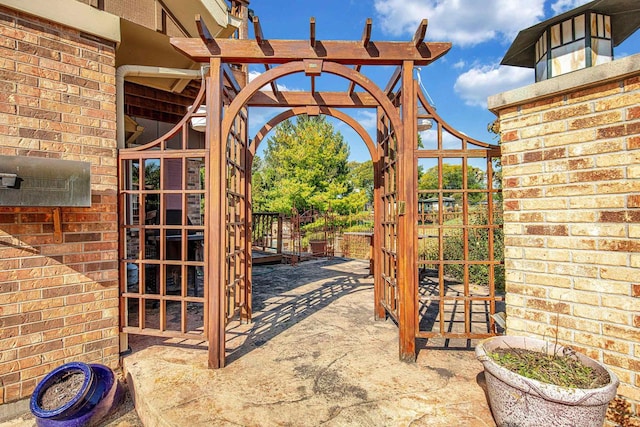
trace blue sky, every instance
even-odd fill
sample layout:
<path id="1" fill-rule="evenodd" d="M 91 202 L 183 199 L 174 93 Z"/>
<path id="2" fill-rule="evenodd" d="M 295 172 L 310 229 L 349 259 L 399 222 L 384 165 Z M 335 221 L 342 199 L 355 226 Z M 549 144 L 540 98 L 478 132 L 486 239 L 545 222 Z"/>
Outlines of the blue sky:
<path id="1" fill-rule="evenodd" d="M 320 2 L 305 0 L 252 0 L 250 7 L 259 18 L 265 39 L 309 39 L 309 18 L 314 17 L 316 21 L 316 36 L 318 40 L 360 40 L 367 17 L 373 19 L 372 41 L 393 40 L 410 41 L 422 18 L 430 20 L 425 40 L 452 42 L 454 47 L 445 56 L 419 71 L 424 86 L 442 118 L 457 129 L 474 138 L 489 142 L 494 138 L 486 130 L 486 125 L 496 118 L 486 107 L 486 100 L 488 96 L 534 83 L 533 69 L 498 65 L 518 31 L 589 1 L 582 0 L 324 0 Z M 350 145 L 351 160 L 364 161 L 370 158 L 363 142 L 347 125 L 331 119 Z M 253 107 L 250 112 L 250 130 L 251 138 L 271 118 L 281 110 Z M 316 91 L 338 91 L 347 89 L 348 81 L 323 74 L 316 82 Z M 363 67 L 362 72 L 384 89 L 394 67 Z M 640 52 L 640 30 L 613 51 L 616 59 Z M 363 125 L 371 135 L 375 135 L 375 119 L 373 109 L 345 110 Z M 301 74 L 277 81 L 283 90 L 310 90 L 310 81 Z M 251 66 L 251 78 L 264 71 L 264 66 Z M 267 143 L 263 143 L 258 151 L 260 155 Z M 254 36 L 250 25 L 250 37 Z"/>

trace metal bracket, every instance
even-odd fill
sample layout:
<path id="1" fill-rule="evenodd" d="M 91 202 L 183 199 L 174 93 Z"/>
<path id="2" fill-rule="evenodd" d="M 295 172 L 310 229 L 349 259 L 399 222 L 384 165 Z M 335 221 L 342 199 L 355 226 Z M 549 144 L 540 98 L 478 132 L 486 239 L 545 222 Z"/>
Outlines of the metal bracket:
<path id="1" fill-rule="evenodd" d="M 55 243 L 62 243 L 63 239 L 62 235 L 61 222 L 61 208 L 57 207 L 54 207 L 53 210 L 54 240 Z"/>
<path id="2" fill-rule="evenodd" d="M 305 76 L 320 76 L 322 72 L 323 61 L 315 59 L 304 59 L 303 61 L 305 69 Z"/>

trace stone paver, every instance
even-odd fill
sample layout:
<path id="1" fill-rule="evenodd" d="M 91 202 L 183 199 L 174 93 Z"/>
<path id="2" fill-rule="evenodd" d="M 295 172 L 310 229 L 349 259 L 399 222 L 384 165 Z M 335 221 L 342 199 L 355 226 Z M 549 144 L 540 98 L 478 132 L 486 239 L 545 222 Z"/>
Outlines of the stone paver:
<path id="1" fill-rule="evenodd" d="M 146 426 L 489 426 L 495 425 L 490 413 L 482 386 L 482 367 L 470 350 L 421 349 L 415 364 L 400 362 L 398 358 L 398 331 L 393 321 L 374 321 L 373 316 L 373 289 L 367 263 L 335 259 L 307 262 L 297 266 L 280 265 L 256 268 L 254 273 L 254 323 L 230 325 L 227 339 L 229 344 L 228 365 L 220 370 L 207 370 L 207 350 L 203 345 L 183 346 L 155 345 L 136 351 L 124 359 L 124 367 L 140 418 Z"/>

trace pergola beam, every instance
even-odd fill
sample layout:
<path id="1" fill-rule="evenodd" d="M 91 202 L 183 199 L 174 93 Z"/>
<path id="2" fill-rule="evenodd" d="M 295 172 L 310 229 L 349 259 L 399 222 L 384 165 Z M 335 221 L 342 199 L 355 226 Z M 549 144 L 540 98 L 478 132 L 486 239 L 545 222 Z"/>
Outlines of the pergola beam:
<path id="1" fill-rule="evenodd" d="M 349 95 L 353 94 L 356 85 L 355 82 L 351 81 L 350 80 L 349 85 L 347 92 Z M 359 72 L 361 68 L 361 65 L 356 65 L 353 69 L 357 72 Z"/>
<path id="2" fill-rule="evenodd" d="M 371 37 L 372 25 L 372 20 L 371 18 L 367 18 L 363 32 L 362 39 L 362 40 L 363 45 L 366 49 L 369 45 Z"/>
<path id="3" fill-rule="evenodd" d="M 262 28 L 258 16 L 253 16 L 252 21 L 254 29 L 254 33 L 256 42 L 260 45 L 268 41 L 264 39 Z M 273 92 L 277 95 L 278 91 L 277 85 L 275 81 L 269 82 Z M 265 71 L 269 71 L 271 66 L 267 63 L 264 63 Z"/>
<path id="4" fill-rule="evenodd" d="M 316 47 L 316 25 L 315 18 L 311 16 L 310 21 L 310 45 L 314 50 Z"/>
<path id="5" fill-rule="evenodd" d="M 171 42 L 174 47 L 197 62 L 206 62 L 213 58 L 219 58 L 224 62 L 242 64 L 279 64 L 306 59 L 319 59 L 347 65 L 400 65 L 403 61 L 410 60 L 417 66 L 424 66 L 429 64 L 447 53 L 451 47 L 451 43 L 438 42 L 420 43 L 417 47 L 415 42 L 369 42 L 365 48 L 362 41 L 317 41 L 314 49 L 307 40 L 264 40 L 259 27 L 255 40 L 229 39 L 220 39 L 210 40 L 206 42 L 200 39 L 184 38 L 172 38 Z M 254 28 L 256 21 L 257 17 L 254 17 Z"/>
<path id="6" fill-rule="evenodd" d="M 196 26 L 198 31 L 198 33 L 201 39 L 206 43 L 214 40 L 214 38 L 210 31 L 208 29 L 205 22 L 199 13 L 195 17 Z"/>
<path id="7" fill-rule="evenodd" d="M 276 81 L 272 81 L 271 80 L 270 85 L 275 96 L 277 97 L 279 92 Z M 271 68 L 269 64 L 264 64 L 265 70 L 265 71 L 269 71 Z"/>
<path id="8" fill-rule="evenodd" d="M 417 47 L 423 42 L 425 37 L 428 24 L 428 20 L 426 19 L 422 19 L 421 23 L 420 23 L 418 28 L 416 31 L 412 40 L 415 46 Z"/>
<path id="9" fill-rule="evenodd" d="M 279 91 L 276 93 L 263 91 L 259 91 L 250 98 L 247 105 L 251 107 L 294 107 L 312 105 L 316 105 L 325 107 L 346 108 L 377 108 L 379 104 L 372 95 L 367 92 L 355 92 L 351 94 L 344 92 L 316 92 L 312 94 L 307 92 L 297 91 Z"/>
<path id="10" fill-rule="evenodd" d="M 255 39 L 259 46 L 260 45 L 264 43 L 262 42 L 265 42 L 260 22 L 258 16 L 254 16 L 253 18 L 253 22 Z"/>
<path id="11" fill-rule="evenodd" d="M 385 94 L 389 95 L 400 79 L 401 75 L 401 68 L 399 67 L 397 68 L 396 68 L 385 88 L 384 91 Z"/>

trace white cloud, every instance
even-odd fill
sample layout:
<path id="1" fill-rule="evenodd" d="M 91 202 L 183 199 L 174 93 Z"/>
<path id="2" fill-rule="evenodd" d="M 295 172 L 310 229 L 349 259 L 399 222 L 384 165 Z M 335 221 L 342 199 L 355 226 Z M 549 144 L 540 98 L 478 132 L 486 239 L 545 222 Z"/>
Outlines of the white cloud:
<path id="1" fill-rule="evenodd" d="M 464 67 L 466 64 L 467 63 L 463 60 L 459 60 L 459 61 L 454 64 L 453 63 L 453 68 L 460 69 L 464 68 Z"/>
<path id="2" fill-rule="evenodd" d="M 248 75 L 249 79 L 249 83 L 250 82 L 261 75 L 262 73 L 259 72 L 254 70 L 250 70 Z M 278 90 L 282 91 L 286 91 L 297 90 L 295 89 L 289 89 L 287 86 L 280 84 L 276 83 Z M 260 89 L 262 91 L 272 91 L 271 85 L 267 84 Z"/>
<path id="3" fill-rule="evenodd" d="M 559 14 L 571 9 L 578 7 L 593 0 L 558 0 L 550 6 L 552 10 L 553 10 L 555 14 Z"/>
<path id="4" fill-rule="evenodd" d="M 366 130 L 371 134 L 375 134 L 375 131 L 377 127 L 377 115 L 375 110 L 358 110 L 355 118 L 358 123 Z"/>
<path id="5" fill-rule="evenodd" d="M 544 16 L 544 0 L 531 0 L 525 1 L 501 0 L 375 0 L 374 4 L 382 25 L 383 30 L 392 35 L 412 35 L 423 18 L 429 19 L 429 24 L 426 36 L 429 40 L 449 41 L 462 46 L 471 46 L 494 39 L 509 41 L 521 30 L 539 22 Z"/>
<path id="6" fill-rule="evenodd" d="M 454 86 L 454 90 L 464 101 L 468 106 L 478 106 L 486 108 L 488 96 L 494 95 L 505 91 L 530 84 L 534 83 L 534 73 L 532 69 L 526 68 L 506 66 L 488 65 L 490 66 L 483 66 L 475 67 L 464 73 L 458 77 Z"/>

